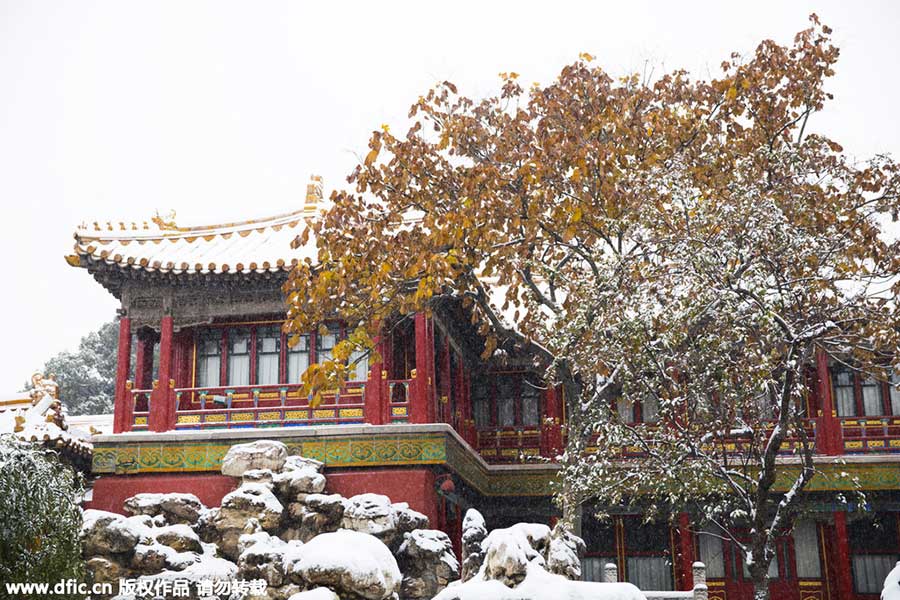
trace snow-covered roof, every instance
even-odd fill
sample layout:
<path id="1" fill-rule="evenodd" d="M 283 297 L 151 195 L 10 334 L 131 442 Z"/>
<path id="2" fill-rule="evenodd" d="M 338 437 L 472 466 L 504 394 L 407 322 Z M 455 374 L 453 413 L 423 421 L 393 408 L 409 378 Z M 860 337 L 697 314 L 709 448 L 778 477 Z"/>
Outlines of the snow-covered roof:
<path id="1" fill-rule="evenodd" d="M 84 456 L 89 456 L 92 452 L 93 446 L 90 440 L 92 432 L 80 430 L 70 430 L 66 420 L 65 411 L 55 394 L 57 389 L 55 381 L 38 379 L 39 373 L 32 380 L 38 384 L 25 398 L 17 398 L 4 405 L 0 411 L 0 434 L 12 434 L 26 441 L 41 442 Z"/>
<path id="2" fill-rule="evenodd" d="M 321 178 L 313 177 L 304 206 L 298 210 L 274 216 L 229 223 L 183 227 L 176 224 L 172 218 L 154 217 L 150 223 L 95 222 L 81 225 L 75 232 L 74 254 L 65 257 L 71 266 L 86 267 L 100 263 L 124 269 L 175 274 L 272 273 L 286 271 L 306 257 L 315 258 L 316 249 L 314 239 L 302 247 L 292 249 L 292 243 L 306 228 L 309 221 L 317 216 L 322 196 Z"/>

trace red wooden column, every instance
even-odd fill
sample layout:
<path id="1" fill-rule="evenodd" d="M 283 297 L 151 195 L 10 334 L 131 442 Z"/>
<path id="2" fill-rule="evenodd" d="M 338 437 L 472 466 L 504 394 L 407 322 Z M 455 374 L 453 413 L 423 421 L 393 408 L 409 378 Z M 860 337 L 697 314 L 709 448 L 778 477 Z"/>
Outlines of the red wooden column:
<path id="1" fill-rule="evenodd" d="M 691 530 L 690 516 L 686 513 L 679 513 L 677 518 L 678 538 L 677 550 L 678 556 L 672 558 L 677 561 L 679 573 L 681 580 L 681 589 L 686 590 L 693 589 L 693 565 L 694 561 L 693 534 Z"/>
<path id="2" fill-rule="evenodd" d="M 130 371 L 131 339 L 131 322 L 129 317 L 122 315 L 119 322 L 119 331 L 117 353 L 117 363 L 114 405 L 114 422 L 113 433 L 119 433 L 125 431 L 130 431 L 133 421 L 133 413 L 134 405 L 128 385 L 128 379 Z"/>
<path id="3" fill-rule="evenodd" d="M 835 577 L 836 598 L 849 599 L 854 597 L 853 593 L 851 567 L 851 560 L 848 529 L 847 528 L 847 513 L 843 511 L 834 512 L 834 527 L 833 546 L 831 554 L 833 570 Z"/>
<path id="4" fill-rule="evenodd" d="M 384 424 L 384 389 L 386 382 L 382 376 L 384 368 L 384 363 L 385 345 L 382 340 L 382 337 L 376 337 L 374 341 L 377 352 L 382 357 L 382 361 L 371 363 L 364 393 L 364 422 L 372 424 Z"/>
<path id="5" fill-rule="evenodd" d="M 154 340 L 144 332 L 139 331 L 137 335 L 137 345 L 135 361 L 135 370 L 134 389 L 148 389 L 151 384 L 153 365 L 153 352 Z"/>
<path id="6" fill-rule="evenodd" d="M 561 423 L 562 417 L 558 389 L 553 386 L 549 386 L 545 392 L 545 416 L 541 430 L 542 434 L 542 450 L 546 456 L 553 457 L 561 451 L 562 446 Z"/>
<path id="7" fill-rule="evenodd" d="M 816 355 L 816 365 L 818 384 L 818 395 L 821 406 L 821 414 L 818 418 L 817 435 L 819 452 L 828 455 L 841 455 L 843 451 L 843 437 L 840 420 L 837 416 L 833 398 L 828 365 L 828 359 L 826 353 L 820 349 Z"/>
<path id="8" fill-rule="evenodd" d="M 415 317 L 416 359 L 415 391 L 411 397 L 409 423 L 434 423 L 434 367 L 433 330 L 431 320 L 423 313 L 417 313 Z"/>
<path id="9" fill-rule="evenodd" d="M 174 429 L 175 421 L 173 363 L 173 348 L 174 326 L 172 315 L 164 315 L 161 320 L 160 350 L 158 382 L 154 382 L 154 388 L 151 394 L 151 402 L 148 428 L 152 431 L 166 431 Z"/>

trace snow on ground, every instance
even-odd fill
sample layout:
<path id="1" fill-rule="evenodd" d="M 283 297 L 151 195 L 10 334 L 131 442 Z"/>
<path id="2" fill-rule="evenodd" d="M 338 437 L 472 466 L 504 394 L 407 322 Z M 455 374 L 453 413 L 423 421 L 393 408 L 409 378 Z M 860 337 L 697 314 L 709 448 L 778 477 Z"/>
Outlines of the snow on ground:
<path id="1" fill-rule="evenodd" d="M 561 576 L 550 574 L 535 561 L 528 565 L 528 572 L 524 580 L 513 589 L 496 580 L 484 580 L 477 577 L 463 584 L 452 584 L 435 597 L 434 600 L 609 600 L 647 600 L 638 588 L 628 583 L 595 583 L 571 581 Z"/>
<path id="2" fill-rule="evenodd" d="M 898 562 L 896 566 L 892 569 L 885 579 L 884 586 L 881 596 L 881 600 L 900 600 L 900 562 Z"/>

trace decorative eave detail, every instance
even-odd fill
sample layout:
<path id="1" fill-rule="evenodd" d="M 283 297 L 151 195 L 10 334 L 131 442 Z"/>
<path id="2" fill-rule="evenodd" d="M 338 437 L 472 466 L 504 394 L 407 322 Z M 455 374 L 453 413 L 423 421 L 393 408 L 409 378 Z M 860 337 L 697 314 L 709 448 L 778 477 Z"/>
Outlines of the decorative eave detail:
<path id="1" fill-rule="evenodd" d="M 175 223 L 174 213 L 162 217 L 158 214 L 148 223 L 119 223 L 117 228 L 109 221 L 103 226 L 97 221 L 88 226 L 84 224 L 75 232 L 74 253 L 64 257 L 69 265 L 109 274 L 113 271 L 153 273 L 174 276 L 210 275 L 215 276 L 252 275 L 286 273 L 303 258 L 315 258 L 316 247 L 314 239 L 302 247 L 292 249 L 292 243 L 318 214 L 322 196 L 322 179 L 314 175 L 308 187 L 305 203 L 302 209 L 271 217 L 203 226 L 181 227 Z"/>

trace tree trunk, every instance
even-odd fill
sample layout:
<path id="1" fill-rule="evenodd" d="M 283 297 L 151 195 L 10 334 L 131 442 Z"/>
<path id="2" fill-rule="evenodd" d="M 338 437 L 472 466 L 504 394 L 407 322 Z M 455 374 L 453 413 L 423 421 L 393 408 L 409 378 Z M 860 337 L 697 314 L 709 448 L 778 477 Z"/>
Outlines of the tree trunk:
<path id="1" fill-rule="evenodd" d="M 769 600 L 770 596 L 768 582 L 768 566 L 764 569 L 751 569 L 751 575 L 754 591 L 753 596 L 753 600 Z"/>

